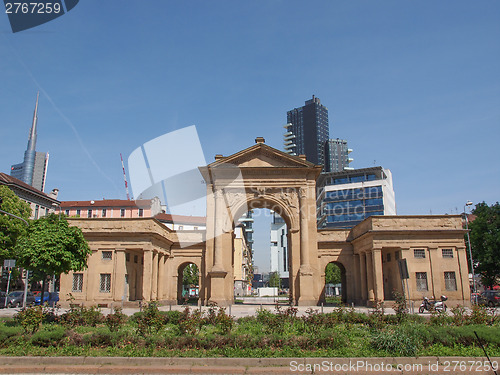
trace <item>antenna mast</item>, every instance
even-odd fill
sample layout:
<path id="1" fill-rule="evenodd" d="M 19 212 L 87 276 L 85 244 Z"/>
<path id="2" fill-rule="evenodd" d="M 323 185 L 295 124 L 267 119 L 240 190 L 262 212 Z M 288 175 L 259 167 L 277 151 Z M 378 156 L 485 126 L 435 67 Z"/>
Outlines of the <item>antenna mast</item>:
<path id="1" fill-rule="evenodd" d="M 125 187 L 126 191 L 127 200 L 130 200 L 129 192 L 128 187 L 127 179 L 123 160 L 121 152 L 120 154 L 121 162 L 123 171 Z"/>

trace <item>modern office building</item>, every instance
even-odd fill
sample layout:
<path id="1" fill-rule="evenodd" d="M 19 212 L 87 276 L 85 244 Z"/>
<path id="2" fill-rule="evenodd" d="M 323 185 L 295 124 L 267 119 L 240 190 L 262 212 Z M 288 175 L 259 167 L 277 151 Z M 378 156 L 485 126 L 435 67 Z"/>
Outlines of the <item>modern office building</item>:
<path id="1" fill-rule="evenodd" d="M 288 252 L 287 235 L 288 235 L 286 222 L 280 216 L 273 212 L 272 217 L 270 237 L 271 241 L 270 248 L 270 252 L 271 256 L 270 261 L 270 273 L 277 272 L 281 280 L 281 288 L 289 288 L 289 267 Z"/>
<path id="2" fill-rule="evenodd" d="M 304 107 L 295 108 L 287 112 L 287 123 L 285 126 L 286 132 L 284 135 L 284 147 L 286 152 L 293 155 L 306 155 L 307 160 L 318 165 L 324 165 L 325 159 L 324 151 L 326 142 L 329 138 L 328 109 L 320 103 L 320 99 L 313 95 L 312 99 L 305 101 Z"/>
<path id="3" fill-rule="evenodd" d="M 348 156 L 352 151 L 352 149 L 348 148 L 347 142 L 348 141 L 336 138 L 338 139 L 330 139 L 326 142 L 325 147 L 325 163 L 324 168 L 325 172 L 340 172 L 344 170 L 350 170 L 349 164 L 354 160 Z"/>
<path id="4" fill-rule="evenodd" d="M 37 96 L 33 119 L 28 142 L 27 148 L 24 154 L 24 159 L 22 163 L 11 165 L 11 176 L 20 180 L 29 185 L 30 185 L 43 192 L 45 188 L 46 177 L 49 155 L 48 153 L 38 152 L 36 151 L 37 131 L 37 119 L 39 94 L 37 92 Z"/>
<path id="5" fill-rule="evenodd" d="M 313 95 L 312 99 L 306 101 L 303 107 L 296 108 L 287 112 L 287 124 L 284 126 L 286 130 L 284 137 L 284 148 L 286 152 L 292 155 L 306 155 L 306 160 L 319 165 L 324 165 L 324 172 L 338 172 L 349 168 L 349 164 L 353 159 L 348 156 L 353 150 L 348 148 L 346 140 L 336 139 L 329 139 L 329 131 L 328 110 L 325 106 L 321 104 L 319 99 Z"/>
<path id="6" fill-rule="evenodd" d="M 368 168 L 321 174 L 317 182 L 318 228 L 351 228 L 358 224 L 366 218 L 375 215 L 396 215 L 395 195 L 393 190 L 392 175 L 390 171 L 379 166 Z"/>

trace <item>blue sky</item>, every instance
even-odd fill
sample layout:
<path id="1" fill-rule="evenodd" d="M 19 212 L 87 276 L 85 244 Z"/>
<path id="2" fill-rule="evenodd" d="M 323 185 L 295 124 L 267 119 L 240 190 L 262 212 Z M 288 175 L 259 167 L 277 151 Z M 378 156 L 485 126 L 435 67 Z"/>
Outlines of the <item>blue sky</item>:
<path id="1" fill-rule="evenodd" d="M 30 30 L 12 35 L 6 14 L 0 17 L 0 171 L 9 173 L 10 165 L 23 160 L 37 90 L 41 91 L 39 115 L 38 151 L 50 151 L 46 191 L 58 186 L 61 200 L 126 198 L 119 154 L 127 156 L 138 146 L 160 135 L 190 125 L 196 124 L 207 162 L 217 153 L 228 155 L 253 144 L 255 136 L 264 136 L 267 143 L 281 150 L 286 111 L 300 106 L 314 94 L 329 108 L 330 136 L 348 139 L 356 169 L 380 164 L 393 172 L 398 214 L 439 214 L 461 212 L 466 201 L 496 203 L 500 184 L 500 3 L 496 1 L 301 1 L 109 1 L 85 0 L 63 17 Z"/>

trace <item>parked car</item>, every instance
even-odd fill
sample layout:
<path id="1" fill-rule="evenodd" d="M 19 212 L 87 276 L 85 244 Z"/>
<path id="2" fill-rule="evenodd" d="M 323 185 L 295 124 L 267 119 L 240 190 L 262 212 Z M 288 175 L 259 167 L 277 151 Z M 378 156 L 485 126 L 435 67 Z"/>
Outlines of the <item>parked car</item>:
<path id="1" fill-rule="evenodd" d="M 487 305 L 490 307 L 499 306 L 500 304 L 500 290 L 487 290 L 483 292 L 482 292 L 479 297 L 479 303 L 482 304 Z"/>
<path id="2" fill-rule="evenodd" d="M 11 299 L 11 301 L 10 305 L 13 307 L 21 307 L 23 304 L 24 292 L 22 291 L 14 291 L 8 294 Z M 27 306 L 34 305 L 35 301 L 35 297 L 31 291 L 28 291 L 27 295 L 26 304 Z"/>
<path id="3" fill-rule="evenodd" d="M 56 292 L 44 292 L 43 299 L 43 305 L 47 303 L 48 303 L 48 305 L 52 307 L 58 303 L 59 299 L 59 294 Z M 35 296 L 35 305 L 40 305 L 41 299 L 41 294 Z"/>
<path id="4" fill-rule="evenodd" d="M 4 292 L 0 292 L 0 308 L 9 307 L 11 307 L 11 300 L 10 296 L 9 296 Z"/>

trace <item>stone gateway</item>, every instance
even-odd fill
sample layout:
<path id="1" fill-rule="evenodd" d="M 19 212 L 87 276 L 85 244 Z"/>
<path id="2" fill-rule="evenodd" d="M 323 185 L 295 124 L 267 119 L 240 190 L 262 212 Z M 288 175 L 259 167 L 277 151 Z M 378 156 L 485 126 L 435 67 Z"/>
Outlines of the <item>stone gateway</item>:
<path id="1" fill-rule="evenodd" d="M 412 300 L 418 301 L 425 297 L 447 295 L 450 304 L 470 304 L 470 292 L 467 263 L 461 217 L 457 215 L 431 216 L 371 216 L 351 229 L 316 229 L 316 181 L 322 168 L 307 161 L 302 157 L 292 156 L 266 145 L 262 138 L 256 138 L 256 144 L 228 157 L 217 156 L 215 162 L 199 168 L 207 187 L 207 222 L 205 231 L 174 231 L 152 218 L 68 218 L 70 224 L 80 227 L 92 250 L 87 270 L 61 275 L 60 299 L 63 305 L 70 295 L 73 302 L 89 305 L 123 302 L 156 300 L 162 303 L 178 303 L 182 296 L 182 270 L 189 264 L 195 264 L 199 270 L 199 296 L 202 304 L 213 302 L 223 306 L 234 303 L 234 239 L 235 223 L 248 209 L 267 208 L 279 214 L 287 224 L 288 234 L 290 292 L 295 305 L 317 305 L 325 299 L 325 268 L 332 261 L 340 267 L 342 275 L 342 299 L 348 303 L 374 305 L 376 301 L 393 300 L 393 292 L 404 292 L 398 265 L 404 258 L 407 263 L 409 295 Z"/>

